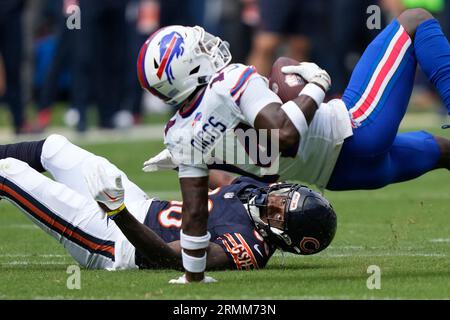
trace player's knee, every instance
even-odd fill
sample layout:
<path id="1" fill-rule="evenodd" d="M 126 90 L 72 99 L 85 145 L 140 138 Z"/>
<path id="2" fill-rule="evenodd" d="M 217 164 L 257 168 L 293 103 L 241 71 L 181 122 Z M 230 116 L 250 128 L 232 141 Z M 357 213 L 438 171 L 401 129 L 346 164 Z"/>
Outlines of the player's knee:
<path id="1" fill-rule="evenodd" d="M 421 8 L 416 8 L 412 9 L 407 9 L 397 18 L 400 23 L 411 37 L 414 37 L 417 28 L 421 23 L 425 21 L 433 18 L 432 14 L 426 10 Z"/>
<path id="2" fill-rule="evenodd" d="M 440 168 L 446 168 L 450 170 L 450 140 L 446 138 L 435 136 L 434 137 L 434 138 L 439 147 L 440 152 L 441 154 L 437 167 Z"/>
<path id="3" fill-rule="evenodd" d="M 18 174 L 23 172 L 30 167 L 29 166 L 28 164 L 24 162 L 14 158 L 6 158 L 0 160 L 0 177 L 5 178 L 7 178 Z"/>
<path id="4" fill-rule="evenodd" d="M 93 157 L 93 155 L 87 151 L 73 144 L 65 137 L 61 135 L 53 134 L 47 138 L 43 146 L 41 159 L 44 167 L 54 176 L 54 170 L 68 170 L 82 163 L 87 157 Z"/>
<path id="5" fill-rule="evenodd" d="M 61 135 L 57 134 L 53 134 L 49 136 L 48 136 L 44 144 L 42 154 L 43 157 L 48 159 L 52 157 L 56 154 L 69 142 L 67 138 Z"/>

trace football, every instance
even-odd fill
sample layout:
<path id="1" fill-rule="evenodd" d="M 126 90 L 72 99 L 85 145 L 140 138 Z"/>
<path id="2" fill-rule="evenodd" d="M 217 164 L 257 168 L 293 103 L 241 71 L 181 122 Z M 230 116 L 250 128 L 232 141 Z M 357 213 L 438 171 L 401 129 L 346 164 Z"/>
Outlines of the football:
<path id="1" fill-rule="evenodd" d="M 281 71 L 281 67 L 293 65 L 298 65 L 300 62 L 288 57 L 279 57 L 274 63 L 271 70 L 271 74 L 269 80 L 269 85 L 270 89 L 276 93 L 284 103 L 297 97 L 298 95 L 307 83 L 302 77 L 296 74 L 285 74 Z"/>

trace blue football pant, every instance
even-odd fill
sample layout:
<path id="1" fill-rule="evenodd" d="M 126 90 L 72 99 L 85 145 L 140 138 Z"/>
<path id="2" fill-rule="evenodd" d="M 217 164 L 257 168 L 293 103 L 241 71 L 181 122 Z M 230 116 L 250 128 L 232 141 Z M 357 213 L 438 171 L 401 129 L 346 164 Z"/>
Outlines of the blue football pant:
<path id="1" fill-rule="evenodd" d="M 414 43 L 398 21 L 394 19 L 373 41 L 366 50 L 355 68 L 348 86 L 342 98 L 348 109 L 353 123 L 353 136 L 346 139 L 327 188 L 333 190 L 375 189 L 380 188 L 389 184 L 413 179 L 420 176 L 436 167 L 441 155 L 438 145 L 433 136 L 425 132 L 414 132 L 398 134 L 399 125 L 406 112 L 413 86 L 417 62 Z M 447 59 L 443 59 L 443 68 L 447 63 Z M 422 24 L 428 24 L 430 19 Z"/>

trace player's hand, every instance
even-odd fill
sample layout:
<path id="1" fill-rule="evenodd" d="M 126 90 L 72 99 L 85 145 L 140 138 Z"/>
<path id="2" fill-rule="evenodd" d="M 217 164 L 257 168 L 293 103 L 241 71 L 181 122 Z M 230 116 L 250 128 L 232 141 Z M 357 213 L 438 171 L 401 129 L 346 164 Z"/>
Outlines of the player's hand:
<path id="1" fill-rule="evenodd" d="M 309 83 L 313 83 L 319 86 L 326 92 L 330 89 L 331 85 L 331 78 L 325 70 L 320 68 L 317 64 L 308 62 L 303 62 L 298 65 L 288 66 L 282 67 L 281 71 L 286 74 L 292 74 L 292 73 L 300 75 L 303 78 Z"/>
<path id="2" fill-rule="evenodd" d="M 169 281 L 169 284 L 187 284 L 191 283 L 186 278 L 185 274 L 183 274 L 183 275 L 176 279 L 173 279 Z M 199 282 L 200 283 L 214 283 L 218 281 L 209 276 L 205 276 L 204 279 Z"/>
<path id="3" fill-rule="evenodd" d="M 89 170 L 89 172 L 85 173 L 85 178 L 90 192 L 93 197 L 99 204 L 109 218 L 113 219 L 118 214 L 125 208 L 124 201 L 124 189 L 122 183 L 122 178 L 120 173 L 109 170 L 103 165 L 98 163 L 94 166 L 94 170 Z"/>
<path id="4" fill-rule="evenodd" d="M 143 167 L 143 171 L 148 172 L 152 172 L 160 170 L 164 170 L 173 169 L 177 168 L 179 164 L 173 159 L 171 154 L 169 150 L 165 149 L 157 155 L 144 162 Z"/>

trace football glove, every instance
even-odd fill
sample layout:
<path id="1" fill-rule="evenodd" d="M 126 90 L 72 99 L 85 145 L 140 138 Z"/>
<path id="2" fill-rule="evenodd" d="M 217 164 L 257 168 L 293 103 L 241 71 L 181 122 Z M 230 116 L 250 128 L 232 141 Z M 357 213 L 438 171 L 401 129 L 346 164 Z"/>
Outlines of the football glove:
<path id="1" fill-rule="evenodd" d="M 286 74 L 292 74 L 292 73 L 300 75 L 303 78 L 309 83 L 313 83 L 320 86 L 325 92 L 328 92 L 331 86 L 331 78 L 327 72 L 319 67 L 317 64 L 308 62 L 303 62 L 298 65 L 281 67 L 281 71 Z"/>
<path id="2" fill-rule="evenodd" d="M 177 168 L 179 164 L 173 159 L 171 154 L 169 150 L 165 149 L 157 155 L 144 162 L 143 167 L 143 171 L 148 172 L 152 172 L 160 170 L 164 170 L 173 169 Z"/>
<path id="3" fill-rule="evenodd" d="M 93 197 L 100 205 L 106 214 L 108 218 L 113 219 L 125 209 L 124 198 L 124 189 L 122 183 L 122 178 L 120 173 L 116 171 L 108 171 L 102 163 L 98 163 L 94 166 L 94 170 L 85 171 L 85 178 L 90 192 Z"/>
<path id="4" fill-rule="evenodd" d="M 176 279 L 173 279 L 169 281 L 169 284 L 187 284 L 191 283 L 186 279 L 186 277 L 184 273 L 183 275 Z M 205 276 L 203 280 L 202 280 L 197 283 L 214 283 L 218 281 L 209 276 Z"/>

